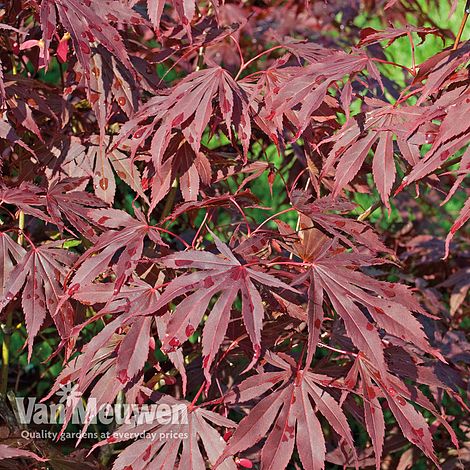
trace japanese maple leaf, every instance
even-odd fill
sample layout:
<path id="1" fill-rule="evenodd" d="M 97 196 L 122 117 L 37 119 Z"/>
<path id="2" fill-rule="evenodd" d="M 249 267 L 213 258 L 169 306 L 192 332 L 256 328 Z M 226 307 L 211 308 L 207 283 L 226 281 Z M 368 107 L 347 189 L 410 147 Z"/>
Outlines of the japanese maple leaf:
<path id="1" fill-rule="evenodd" d="M 78 268 L 70 282 L 69 295 L 73 294 L 85 286 L 91 284 L 99 274 L 105 272 L 109 265 L 113 265 L 114 272 L 116 276 L 114 291 L 118 293 L 123 284 L 135 268 L 141 258 L 144 245 L 144 240 L 147 236 L 158 245 L 165 245 L 160 236 L 158 228 L 148 224 L 140 210 L 135 208 L 136 219 L 132 217 L 123 211 L 112 209 L 97 209 L 89 211 L 89 217 L 100 226 L 112 229 L 105 232 L 99 237 L 95 244 L 82 255 L 77 262 Z M 119 252 L 119 259 L 114 264 L 113 257 Z"/>
<path id="2" fill-rule="evenodd" d="M 401 191 L 404 187 L 422 179 L 428 175 L 437 171 L 454 154 L 468 145 L 468 134 L 470 130 L 470 124 L 466 117 L 470 113 L 469 86 L 463 86 L 454 90 L 438 100 L 430 107 L 431 111 L 436 110 L 443 116 L 440 124 L 436 132 L 430 133 L 431 147 L 424 157 L 415 163 L 411 171 L 403 180 L 396 192 Z M 470 162 L 470 147 L 466 148 L 461 158 L 457 177 L 443 204 L 447 202 L 461 185 L 465 177 L 469 174 Z M 470 217 L 469 205 L 468 200 L 446 238 L 446 258 L 449 251 L 449 245 L 456 231 L 464 225 Z"/>
<path id="3" fill-rule="evenodd" d="M 431 431 L 424 417 L 411 402 L 415 402 L 435 415 L 440 423 L 444 425 L 450 434 L 455 445 L 458 445 L 457 437 L 451 427 L 441 416 L 434 406 L 420 390 L 413 386 L 407 385 L 395 376 L 389 373 L 379 373 L 369 361 L 359 354 L 345 379 L 345 384 L 349 389 L 354 388 L 360 375 L 361 379 L 361 387 L 364 400 L 364 414 L 366 427 L 373 443 L 377 470 L 381 468 L 381 459 L 384 439 L 385 423 L 381 404 L 377 398 L 384 397 L 387 402 L 405 437 L 412 443 L 418 447 L 439 467 L 439 464 L 433 449 L 433 441 Z"/>
<path id="4" fill-rule="evenodd" d="M 322 176 L 326 175 L 334 165 L 336 165 L 333 195 L 338 195 L 359 172 L 371 150 L 374 150 L 372 169 L 374 180 L 382 200 L 390 211 L 389 196 L 396 177 L 396 167 L 394 159 L 394 136 L 402 155 L 411 166 L 419 161 L 419 148 L 408 142 L 407 138 L 427 111 L 425 107 L 409 106 L 394 106 L 376 99 L 366 101 L 372 109 L 363 116 L 356 116 L 349 120 L 337 134 L 322 143 L 333 140 L 334 144 L 322 170 Z"/>
<path id="5" fill-rule="evenodd" d="M 65 385 L 70 384 L 71 392 L 65 407 L 64 421 L 60 433 L 65 430 L 82 396 L 89 390 L 89 400 L 94 400 L 94 405 L 88 408 L 84 417 L 82 432 L 86 430 L 101 409 L 108 404 L 113 403 L 118 393 L 125 388 L 125 396 L 128 403 L 135 403 L 143 387 L 143 376 L 137 379 L 126 387 L 127 382 L 116 380 L 117 359 L 116 351 L 123 343 L 125 336 L 121 335 L 114 335 L 107 343 L 95 351 L 91 361 L 87 363 L 85 354 L 76 357 L 69 362 L 59 375 L 49 393 L 42 401 L 48 400 L 53 395 L 59 392 Z M 88 343 L 85 347 L 85 351 L 90 347 L 92 343 Z M 71 385 L 76 381 L 76 385 Z"/>
<path id="6" fill-rule="evenodd" d="M 64 240 L 60 240 L 37 246 L 32 246 L 10 273 L 3 286 L 4 295 L 0 296 L 0 305 L 2 309 L 16 296 L 23 286 L 22 303 L 28 337 L 28 359 L 31 359 L 33 341 L 45 319 L 48 311 L 52 318 L 62 338 L 67 338 L 73 323 L 74 311 L 69 302 L 61 302 L 59 310 L 59 303 L 63 293 L 62 284 L 76 256 L 72 253 L 62 248 Z"/>
<path id="7" fill-rule="evenodd" d="M 378 327 L 406 342 L 407 341 L 438 358 L 443 359 L 439 352 L 431 347 L 421 325 L 411 312 L 425 313 L 417 300 L 404 285 L 379 281 L 361 272 L 357 268 L 383 262 L 369 255 L 343 251 L 335 246 L 335 241 L 327 238 L 304 220 L 301 241 L 292 246 L 292 250 L 307 263 L 311 263 L 310 269 L 299 277 L 298 283 L 309 278 L 308 303 L 309 349 L 308 358 L 312 358 L 319 336 L 320 329 L 324 318 L 324 304 L 327 298 L 334 309 L 343 320 L 349 336 L 358 349 L 364 353 L 381 370 L 386 370 L 381 339 L 375 325 L 369 321 L 363 311 L 367 311 Z M 287 229 L 279 225 L 282 232 Z"/>
<path id="8" fill-rule="evenodd" d="M 253 281 L 258 282 L 269 287 L 293 290 L 292 288 L 272 275 L 257 271 L 240 263 L 228 247 L 213 235 L 217 247 L 223 257 L 208 252 L 198 251 L 179 252 L 160 259 L 165 266 L 175 269 L 182 268 L 195 268 L 199 271 L 176 277 L 164 290 L 157 304 L 158 308 L 164 307 L 176 298 L 193 291 L 195 291 L 179 303 L 170 317 L 162 343 L 162 348 L 167 351 L 172 351 L 184 342 L 195 331 L 208 307 L 209 303 L 214 296 L 219 295 L 205 323 L 202 334 L 203 364 L 206 379 L 210 382 L 210 366 L 222 342 L 229 323 L 231 308 L 240 292 L 242 301 L 242 315 L 245 326 L 255 352 L 252 364 L 259 358 L 261 350 L 261 333 L 264 314 L 264 308 L 260 294 Z"/>
<path id="9" fill-rule="evenodd" d="M 397 191 L 400 191 L 403 187 L 421 179 L 438 169 L 446 160 L 460 149 L 465 147 L 468 143 L 468 133 L 470 129 L 470 124 L 466 118 L 470 112 L 470 100 L 468 99 L 470 88 L 466 86 L 457 89 L 443 99 L 437 100 L 435 104 L 427 111 L 432 113 L 432 117 L 436 117 L 434 110 L 437 109 L 442 117 L 441 122 L 437 130 L 430 135 L 428 143 L 432 143 L 431 147 L 424 157 L 415 163 L 412 170 L 405 178 L 401 186 Z M 468 150 L 462 155 L 461 164 L 461 169 L 466 171 L 470 160 L 470 154 Z M 461 178 L 456 185 L 460 184 Z"/>
<path id="10" fill-rule="evenodd" d="M 288 55 L 278 59 L 270 66 L 265 70 L 260 71 L 255 77 L 249 76 L 240 81 L 240 85 L 245 89 L 249 96 L 249 101 L 251 108 L 258 110 L 254 114 L 253 118 L 260 129 L 262 129 L 277 145 L 278 141 L 276 123 L 272 120 L 273 112 L 266 111 L 273 109 L 273 102 L 282 86 L 295 78 L 298 71 L 298 67 L 283 67 L 286 63 L 289 57 Z M 296 119 L 292 112 L 287 112 L 288 116 L 293 120 Z"/>
<path id="11" fill-rule="evenodd" d="M 175 133 L 180 131 L 195 153 L 199 154 L 202 136 L 213 114 L 213 101 L 218 97 L 218 106 L 226 127 L 228 136 L 232 137 L 232 126 L 237 132 L 246 155 L 250 141 L 251 131 L 248 98 L 245 92 L 223 68 L 216 66 L 194 72 L 185 77 L 172 89 L 168 95 L 158 95 L 148 101 L 122 128 L 116 144 L 118 145 L 131 134 L 134 134 L 130 144 L 133 157 L 139 147 L 152 135 L 150 150 L 155 171 L 161 180 L 164 180 L 163 174 L 167 174 L 169 170 L 164 167 L 165 160 L 164 155 Z M 150 124 L 144 124 L 150 119 L 152 120 Z M 152 207 L 157 203 L 152 200 Z M 180 146 L 185 142 L 180 140 Z"/>
<path id="12" fill-rule="evenodd" d="M 84 191 L 76 190 L 81 186 L 89 179 L 88 177 L 76 178 L 71 177 L 60 180 L 57 179 L 50 183 L 49 189 L 45 196 L 47 211 L 51 215 L 52 221 L 62 232 L 65 227 L 62 217 L 65 217 L 71 224 L 75 228 L 88 239 L 93 240 L 97 237 L 94 229 L 88 222 L 88 211 L 92 208 L 106 207 L 106 204 L 95 196 Z"/>
<path id="13" fill-rule="evenodd" d="M 421 39 L 421 43 L 425 40 L 427 35 L 431 34 L 436 36 L 440 36 L 443 40 L 443 34 L 436 28 L 418 27 L 408 24 L 401 28 L 390 27 L 383 30 L 376 30 L 370 27 L 362 29 L 360 33 L 360 41 L 358 46 L 368 46 L 384 40 L 388 41 L 385 47 L 389 46 L 399 38 L 407 36 L 413 45 L 412 33 L 416 33 Z"/>
<path id="14" fill-rule="evenodd" d="M 10 116 L 10 121 L 15 122 L 15 129 L 25 128 L 33 133 L 43 142 L 44 142 L 37 120 L 37 116 L 41 115 L 49 119 L 53 120 L 58 128 L 63 128 L 60 115 L 55 114 L 56 108 L 55 106 L 58 102 L 56 91 L 52 89 L 48 86 L 30 78 L 10 75 L 5 83 L 6 103 Z M 59 106 L 63 106 L 62 102 Z"/>
<path id="15" fill-rule="evenodd" d="M 357 250 L 356 244 L 363 245 L 373 252 L 378 252 L 391 253 L 391 250 L 384 245 L 371 227 L 366 223 L 345 217 L 346 214 L 356 208 L 356 205 L 344 199 L 327 196 L 311 201 L 311 196 L 300 190 L 294 190 L 291 194 L 291 198 L 292 204 L 298 211 L 307 216 L 313 221 L 315 226 L 319 227 L 323 231 L 337 238 L 346 245 Z"/>
<path id="16" fill-rule="evenodd" d="M 269 364 L 281 370 L 260 373 L 243 381 L 224 397 L 224 403 L 229 404 L 246 402 L 270 392 L 255 405 L 237 427 L 218 463 L 223 462 L 225 458 L 250 448 L 267 435 L 261 454 L 261 469 L 284 470 L 290 462 L 295 443 L 304 469 L 324 469 L 326 449 L 323 429 L 316 413 L 323 415 L 333 429 L 347 444 L 357 463 L 357 457 L 351 431 L 345 415 L 337 401 L 321 386 L 334 380 L 327 376 L 315 374 L 306 370 L 299 370 L 299 366 L 289 355 L 266 353 L 266 359 Z M 269 391 L 278 383 L 282 385 L 274 391 Z"/>
<path id="17" fill-rule="evenodd" d="M 420 385 L 424 385 L 430 388 L 434 401 L 434 405 L 430 406 L 429 400 L 423 400 L 421 392 L 415 392 L 412 388 L 408 387 L 415 401 L 435 415 L 437 415 L 439 421 L 447 428 L 447 423 L 443 422 L 435 405 L 440 403 L 440 392 L 445 391 L 461 404 L 465 410 L 470 411 L 470 410 L 459 394 L 461 389 L 466 388 L 462 378 L 451 365 L 436 361 L 427 361 L 423 362 L 419 350 L 410 346 L 403 345 L 404 347 L 390 345 L 386 350 L 386 359 L 390 372 L 394 375 L 402 379 L 412 383 L 415 388 Z M 452 439 L 457 441 L 452 432 L 450 432 Z M 445 346 L 441 345 L 440 348 L 444 352 Z"/>
<path id="18" fill-rule="evenodd" d="M 425 313 L 416 299 L 404 285 L 396 283 L 388 283 L 376 280 L 359 271 L 349 268 L 352 266 L 374 264 L 373 259 L 350 253 L 342 253 L 329 257 L 326 253 L 322 259 L 316 259 L 312 268 L 314 288 L 316 297 L 326 294 L 337 313 L 341 316 L 345 323 L 346 328 L 356 346 L 371 360 L 383 366 L 383 348 L 377 332 L 376 326 L 367 320 L 359 306 L 366 309 L 378 327 L 406 342 L 413 344 L 428 353 L 443 360 L 439 352 L 431 347 L 419 321 L 413 316 L 412 312 Z"/>
<path id="19" fill-rule="evenodd" d="M 123 285 L 119 293 L 114 295 L 114 283 L 93 284 L 82 288 L 73 294 L 73 298 L 86 305 L 92 305 L 107 304 L 92 318 L 92 322 L 106 315 L 117 315 L 88 344 L 83 356 L 83 364 L 91 364 L 101 348 L 109 342 L 118 329 L 130 327 L 117 353 L 116 378 L 121 382 L 125 384 L 133 379 L 142 368 L 148 355 L 149 349 L 150 321 L 151 317 L 141 317 L 143 312 L 156 311 L 158 299 L 160 295 L 157 287 L 139 279 L 133 279 L 127 284 Z M 185 393 L 187 382 L 183 357 L 181 349 L 167 354 L 181 375 L 183 384 L 183 393 Z M 159 336 L 163 337 L 165 316 L 155 318 Z M 71 334 L 76 337 L 82 329 L 90 323 L 89 320 L 71 330 Z M 86 367 L 78 378 L 79 383 L 85 379 Z"/>
<path id="20" fill-rule="evenodd" d="M 232 124 L 238 132 L 245 151 L 247 152 L 251 133 L 250 122 L 248 118 L 248 99 L 245 93 L 228 73 L 221 67 L 216 66 L 197 71 L 188 75 L 172 88 L 167 96 L 159 95 L 149 100 L 123 128 L 120 135 L 121 139 L 128 136 L 132 133 L 138 147 L 150 134 L 153 129 L 158 126 L 152 140 L 152 150 L 153 158 L 156 162 L 160 162 L 172 134 L 172 128 L 180 127 L 187 140 L 197 153 L 200 148 L 202 135 L 213 113 L 213 99 L 218 98 L 219 108 L 226 125 L 230 137 Z M 140 126 L 141 122 L 153 117 L 153 122 L 146 126 Z"/>
<path id="21" fill-rule="evenodd" d="M 116 433 L 92 448 L 96 448 L 110 443 L 123 442 L 129 440 L 129 436 L 145 433 L 149 436 L 132 443 L 122 451 L 114 463 L 113 470 L 138 469 L 143 470 L 147 468 L 167 470 L 179 469 L 198 470 L 205 468 L 207 463 L 214 465 L 226 448 L 226 444 L 214 426 L 222 426 L 231 429 L 237 425 L 231 420 L 201 407 L 195 407 L 186 401 L 176 399 L 166 394 L 158 400 L 156 404 L 177 407 L 178 412 L 173 414 L 173 423 L 167 423 L 157 418 L 154 422 L 142 424 L 136 422 L 122 425 L 117 429 Z M 220 470 L 236 470 L 237 466 L 232 459 L 228 458 L 216 468 Z M 154 439 L 151 435 L 173 436 L 169 439 Z M 201 453 L 200 444 L 203 448 L 207 457 Z"/>
<path id="22" fill-rule="evenodd" d="M 15 206 L 26 214 L 28 214 L 45 221 L 52 221 L 39 207 L 44 205 L 44 202 L 42 198 L 43 191 L 38 187 L 30 183 L 22 182 L 17 188 L 4 186 L 6 185 L 0 183 L 0 204 L 10 204 Z"/>
<path id="23" fill-rule="evenodd" d="M 82 364 L 86 366 L 93 363 L 102 348 L 106 346 L 112 339 L 118 329 L 127 330 L 126 335 L 122 336 L 122 341 L 116 346 L 117 352 L 117 359 L 115 367 L 115 377 L 120 382 L 125 385 L 132 379 L 143 369 L 149 352 L 150 344 L 150 334 L 151 318 L 137 316 L 134 309 L 131 313 L 127 312 L 118 316 L 110 322 L 88 343 L 83 355 Z M 87 367 L 83 367 L 81 374 L 77 378 L 79 385 L 83 385 L 86 380 Z M 99 312 L 101 316 L 105 312 Z"/>
<path id="24" fill-rule="evenodd" d="M 122 38 L 119 32 L 111 23 L 118 21 L 135 24 L 142 24 L 146 22 L 138 13 L 119 1 L 75 0 L 43 0 L 40 7 L 40 19 L 42 28 L 45 53 L 43 66 L 47 66 L 49 62 L 49 49 L 50 43 L 56 32 L 58 19 L 71 36 L 72 43 L 79 61 L 85 71 L 85 77 L 89 81 L 91 70 L 90 64 L 92 43 L 98 42 L 117 58 L 127 69 L 135 73 Z"/>
<path id="25" fill-rule="evenodd" d="M 240 86 L 246 91 L 249 96 L 249 102 L 250 106 L 253 111 L 253 120 L 259 128 L 269 136 L 277 146 L 280 139 L 279 131 L 283 128 L 278 127 L 283 123 L 283 115 L 287 121 L 294 124 L 293 133 L 300 125 L 297 110 L 286 108 L 280 116 L 276 115 L 277 110 L 281 110 L 278 95 L 289 83 L 299 78 L 299 69 L 304 69 L 301 67 L 284 67 L 290 56 L 288 54 L 278 59 L 265 70 L 260 71 L 255 75 L 250 75 L 246 77 L 239 82 Z M 337 105 L 336 101 L 326 93 L 319 97 L 319 101 L 316 106 L 312 109 L 310 117 L 316 121 L 323 121 L 328 119 L 334 119 L 336 115 L 334 109 Z M 330 57 L 335 52 L 329 50 Z"/>
<path id="26" fill-rule="evenodd" d="M 297 128 L 297 137 L 301 134 L 309 124 L 312 113 L 318 109 L 326 97 L 329 88 L 332 84 L 346 75 L 363 71 L 367 69 L 370 75 L 380 83 L 380 75 L 373 61 L 362 51 L 357 50 L 350 54 L 339 51 L 333 51 L 330 55 L 304 67 L 297 67 L 297 72 L 295 76 L 285 82 L 277 92 L 271 104 L 265 112 L 276 125 L 278 130 L 282 130 L 284 126 L 283 121 L 284 114 Z M 295 109 L 295 113 L 291 113 Z"/>

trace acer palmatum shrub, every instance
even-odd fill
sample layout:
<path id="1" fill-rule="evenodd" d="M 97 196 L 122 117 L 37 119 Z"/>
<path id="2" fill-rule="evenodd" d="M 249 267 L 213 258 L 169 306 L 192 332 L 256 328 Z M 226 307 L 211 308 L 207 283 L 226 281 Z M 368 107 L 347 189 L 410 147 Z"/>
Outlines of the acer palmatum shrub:
<path id="1" fill-rule="evenodd" d="M 470 5 L 464 1 L 301 1 L 21 0 L 0 3 L 1 70 L 0 303 L 2 310 L 1 426 L 0 468 L 13 468 L 213 469 L 434 468 L 468 468 L 470 424 L 468 409 L 470 252 L 468 226 L 470 203 L 465 180 L 470 168 L 470 45 L 465 28 Z M 132 407 L 130 420 L 106 419 L 117 405 Z"/>

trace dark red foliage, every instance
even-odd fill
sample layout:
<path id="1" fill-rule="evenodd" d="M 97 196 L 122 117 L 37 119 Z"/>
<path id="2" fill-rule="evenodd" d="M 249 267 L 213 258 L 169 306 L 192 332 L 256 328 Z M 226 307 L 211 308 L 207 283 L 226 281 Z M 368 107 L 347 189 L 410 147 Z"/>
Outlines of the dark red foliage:
<path id="1" fill-rule="evenodd" d="M 468 377 L 470 361 L 468 326 L 470 192 L 463 186 L 470 171 L 470 42 L 461 40 L 452 47 L 453 33 L 431 22 L 419 1 L 305 1 L 22 0 L 0 4 L 0 154 L 0 307 L 5 325 L 25 324 L 28 361 L 35 355 L 37 340 L 54 328 L 57 347 L 47 361 L 62 368 L 46 398 L 73 382 L 80 397 L 95 398 L 98 407 L 114 403 L 181 405 L 188 412 L 187 424 L 124 424 L 107 440 L 79 445 L 93 452 L 58 456 L 58 450 L 12 439 L 0 445 L 0 459 L 35 459 L 39 469 L 46 458 L 53 468 L 87 465 L 118 470 L 240 468 L 320 470 L 336 466 L 408 468 L 415 464 L 451 468 L 469 465 Z M 430 35 L 442 39 L 443 51 L 415 65 L 415 51 Z M 409 40 L 413 64 L 388 61 L 387 47 Z M 123 438 L 125 432 L 173 435 L 172 439 Z M 382 29 L 356 27 L 359 17 L 382 20 Z M 451 201 L 457 209 L 453 220 L 439 207 Z M 358 202 L 363 195 L 376 202 L 358 212 Z M 95 460 L 105 445 L 112 448 L 101 465 Z M 65 430 L 76 404 L 67 402 Z M 86 414 L 83 431 L 91 425 L 95 414 Z M 12 371 L 3 365 L 7 381 L 13 382 Z M 7 401 L 0 395 L 1 418 Z M 397 67 L 401 78 L 386 71 Z M 428 8 L 436 8 L 440 2 L 428 1 Z"/>

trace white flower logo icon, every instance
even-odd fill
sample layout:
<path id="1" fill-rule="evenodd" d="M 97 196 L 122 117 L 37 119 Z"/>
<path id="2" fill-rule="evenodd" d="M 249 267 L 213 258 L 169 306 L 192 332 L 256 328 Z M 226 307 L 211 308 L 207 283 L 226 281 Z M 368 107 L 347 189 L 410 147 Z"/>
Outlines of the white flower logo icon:
<path id="1" fill-rule="evenodd" d="M 66 407 L 75 407 L 78 402 L 81 398 L 82 394 L 78 389 L 78 384 L 73 385 L 71 381 L 69 383 L 60 386 L 60 390 L 55 394 L 60 397 L 59 403 L 65 403 Z"/>

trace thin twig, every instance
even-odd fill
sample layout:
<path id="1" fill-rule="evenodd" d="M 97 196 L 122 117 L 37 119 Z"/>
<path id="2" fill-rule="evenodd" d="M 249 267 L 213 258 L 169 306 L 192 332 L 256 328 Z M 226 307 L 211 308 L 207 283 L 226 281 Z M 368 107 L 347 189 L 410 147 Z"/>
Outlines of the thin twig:
<path id="1" fill-rule="evenodd" d="M 205 46 L 201 46 L 198 51 L 198 56 L 195 71 L 197 71 L 201 70 L 204 64 L 204 58 L 205 50 Z"/>
<path id="2" fill-rule="evenodd" d="M 456 50 L 460 42 L 468 17 L 470 13 L 470 0 L 467 0 L 467 2 L 465 8 L 463 17 L 453 46 L 452 50 Z"/>
<path id="3" fill-rule="evenodd" d="M 284 47 L 285 46 L 278 45 L 260 53 L 251 59 L 246 62 L 242 64 L 235 78 L 235 80 L 237 80 L 241 74 L 249 65 L 263 56 L 273 51 Z"/>
<path id="4" fill-rule="evenodd" d="M 321 342 L 319 342 L 318 345 L 320 347 L 325 348 L 338 353 L 348 355 L 355 357 L 357 357 L 357 355 L 356 353 L 344 350 L 338 349 L 334 347 L 328 345 Z"/>

